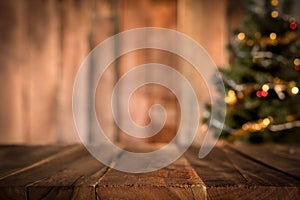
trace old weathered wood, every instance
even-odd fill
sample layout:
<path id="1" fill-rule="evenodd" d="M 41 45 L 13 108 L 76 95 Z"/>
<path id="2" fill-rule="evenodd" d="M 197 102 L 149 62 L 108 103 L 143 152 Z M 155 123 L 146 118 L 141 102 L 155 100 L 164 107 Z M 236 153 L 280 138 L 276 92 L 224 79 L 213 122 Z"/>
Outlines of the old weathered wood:
<path id="1" fill-rule="evenodd" d="M 37 181 L 27 186 L 28 197 L 31 199 L 39 199 L 43 198 L 48 199 L 85 199 L 87 200 L 92 199 L 96 199 L 95 192 L 95 188 L 99 180 L 107 170 L 108 168 L 102 164 L 90 155 L 86 155 L 78 159 L 74 160 L 68 164 L 65 168 L 50 176 L 46 178 Z"/>
<path id="2" fill-rule="evenodd" d="M 300 148 L 295 146 L 285 146 L 272 144 L 254 145 L 245 144 L 239 143 L 234 144 L 236 145 L 227 145 L 227 147 L 232 148 L 236 150 L 244 155 L 257 162 L 260 162 L 270 167 L 278 170 L 300 180 Z"/>
<path id="3" fill-rule="evenodd" d="M 255 160 L 238 152 L 227 145 L 220 145 L 211 152 L 208 156 L 201 160 L 197 159 L 197 149 L 190 149 L 186 154 L 186 156 L 193 166 L 207 187 L 208 198 L 211 199 L 285 199 L 295 199 L 299 198 L 299 192 L 300 182 L 295 178 L 289 176 L 285 173 Z M 257 150 L 256 154 L 266 150 L 256 145 Z M 256 155 L 252 154 L 253 158 Z M 279 158 L 278 162 L 282 161 Z"/>
<path id="4" fill-rule="evenodd" d="M 206 195 L 205 186 L 194 170 L 190 165 L 185 158 L 182 157 L 169 166 L 153 172 L 135 174 L 122 172 L 112 169 L 108 172 L 98 184 L 96 192 L 99 199 L 168 199 L 172 200 L 177 199 L 205 199 Z"/>
<path id="5" fill-rule="evenodd" d="M 54 174 L 63 169 L 71 162 L 89 154 L 84 150 L 82 146 L 72 146 L 56 154 L 49 156 L 24 168 L 6 176 L 0 179 L 0 193 L 2 199 L 26 199 L 26 186 L 31 184 L 37 181 L 48 177 Z M 16 162 L 18 162 L 18 158 L 11 158 Z M 26 156 L 25 154 L 21 156 Z"/>
<path id="6" fill-rule="evenodd" d="M 215 148 L 203 159 L 199 159 L 198 156 L 199 149 L 195 148 L 190 148 L 185 154 L 186 157 L 192 165 L 197 173 L 208 187 L 208 193 L 211 186 L 216 187 L 221 186 L 225 186 L 227 187 L 246 183 L 246 181 L 240 174 L 232 165 L 228 160 L 225 153 L 219 148 Z"/>
<path id="7" fill-rule="evenodd" d="M 295 147 L 272 145 L 259 145 L 251 146 L 243 144 L 228 145 L 220 142 L 204 160 L 197 157 L 199 149 L 192 147 L 179 159 L 169 166 L 150 173 L 137 173 L 139 174 L 121 172 L 103 165 L 90 155 L 82 145 L 64 146 L 0 146 L 0 199 L 206 199 L 300 199 L 300 181 L 297 175 L 297 170 L 291 170 L 297 167 L 299 148 Z M 152 145 L 140 144 L 134 145 L 118 144 L 121 148 L 136 152 L 148 152 L 161 147 L 162 145 Z M 115 166 L 127 159 L 125 153 L 112 157 L 111 151 L 105 150 Z M 275 158 L 278 163 L 285 162 L 284 164 L 273 163 Z M 150 162 L 159 162 L 154 160 Z"/>
<path id="8" fill-rule="evenodd" d="M 70 146 L 20 146 L 12 145 L 10 146 L 1 146 L 0 149 L 0 161 L 1 159 L 0 168 L 0 178 L 4 178 L 3 177 L 16 172 L 17 171 L 29 166 L 33 163 L 35 163 L 46 158 L 47 157 L 64 150 L 65 149 L 70 148 Z"/>

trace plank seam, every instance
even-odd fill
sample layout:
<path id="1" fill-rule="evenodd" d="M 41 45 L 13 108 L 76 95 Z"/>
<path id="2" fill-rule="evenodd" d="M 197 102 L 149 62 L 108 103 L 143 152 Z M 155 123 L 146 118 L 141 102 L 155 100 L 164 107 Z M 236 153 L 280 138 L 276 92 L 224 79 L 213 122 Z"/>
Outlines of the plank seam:
<path id="1" fill-rule="evenodd" d="M 5 179 L 7 178 L 15 175 L 29 170 L 38 166 L 49 162 L 53 160 L 58 156 L 60 156 L 60 154 L 68 154 L 77 151 L 83 147 L 79 146 L 74 146 L 70 148 L 72 149 L 68 149 L 62 152 L 59 152 L 52 155 L 47 158 L 43 159 L 28 166 L 21 169 L 15 171 L 7 175 L 0 178 L 0 181 Z"/>
<path id="2" fill-rule="evenodd" d="M 240 151 L 231 146 L 226 144 L 225 147 L 232 150 L 233 151 L 237 153 L 245 158 L 250 160 L 265 167 L 269 168 L 273 170 L 283 174 L 298 181 L 300 181 L 298 178 L 282 170 L 272 166 L 266 163 L 256 159 L 255 158 Z"/>

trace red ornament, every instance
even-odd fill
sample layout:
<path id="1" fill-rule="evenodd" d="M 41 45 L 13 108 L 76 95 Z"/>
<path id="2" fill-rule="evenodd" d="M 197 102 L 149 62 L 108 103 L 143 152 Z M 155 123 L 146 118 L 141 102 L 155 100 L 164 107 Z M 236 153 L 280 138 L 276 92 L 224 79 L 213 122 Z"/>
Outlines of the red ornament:
<path id="1" fill-rule="evenodd" d="M 297 72 L 298 71 L 300 70 L 300 65 L 295 65 L 294 68 Z"/>
<path id="2" fill-rule="evenodd" d="M 256 92 L 256 96 L 260 98 L 264 98 L 268 96 L 268 92 L 266 91 L 262 91 L 260 90 Z"/>
<path id="3" fill-rule="evenodd" d="M 262 91 L 257 91 L 256 94 L 257 97 L 261 98 L 262 97 L 261 92 Z"/>
<path id="4" fill-rule="evenodd" d="M 268 96 L 268 92 L 266 91 L 261 91 L 262 98 L 263 97 L 267 97 Z"/>
<path id="5" fill-rule="evenodd" d="M 289 26 L 291 30 L 295 30 L 297 27 L 297 26 L 296 22 L 291 22 Z"/>

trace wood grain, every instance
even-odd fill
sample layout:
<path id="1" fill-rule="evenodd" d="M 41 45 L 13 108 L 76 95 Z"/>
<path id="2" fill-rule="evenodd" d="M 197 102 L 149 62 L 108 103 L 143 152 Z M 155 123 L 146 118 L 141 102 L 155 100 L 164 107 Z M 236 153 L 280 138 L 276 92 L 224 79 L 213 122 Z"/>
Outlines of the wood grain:
<path id="1" fill-rule="evenodd" d="M 91 21 L 91 1 L 81 1 L 67 0 L 65 1 L 61 1 L 57 3 L 60 7 L 59 12 L 59 16 L 60 58 L 60 64 L 58 70 L 58 79 L 57 81 L 59 86 L 57 100 L 58 98 L 57 117 L 57 142 L 66 144 L 80 141 L 77 134 L 73 118 L 72 107 L 72 98 L 73 86 L 77 72 L 81 64 L 90 51 L 89 41 Z M 88 86 L 86 82 L 81 88 L 81 104 L 87 104 Z M 83 123 L 87 131 L 89 126 L 88 119 L 88 111 L 86 111 L 85 115 L 81 116 L 80 123 Z M 88 80 L 88 74 L 86 74 Z"/>
<path id="2" fill-rule="evenodd" d="M 96 192 L 99 199 L 171 199 L 205 199 L 206 192 L 204 184 L 193 169 L 188 163 L 185 158 L 181 158 L 174 163 L 167 167 L 153 172 L 136 174 L 126 173 L 111 169 L 98 184 Z"/>
<path id="3" fill-rule="evenodd" d="M 227 145 L 227 147 L 232 148 L 246 156 L 249 156 L 249 158 L 255 160 L 256 162 L 260 162 L 270 167 L 278 170 L 291 176 L 296 178 L 296 179 L 300 180 L 300 148 L 296 146 L 287 146 L 272 144 L 250 145 L 239 143 L 234 144 L 236 145 Z"/>
<path id="4" fill-rule="evenodd" d="M 284 168 L 288 169 L 293 166 L 293 160 L 289 166 L 289 161 L 286 161 L 285 168 L 283 166 L 282 171 L 261 162 L 257 162 L 254 157 L 261 157 L 257 154 L 268 154 L 272 157 L 271 149 L 267 150 L 258 146 L 252 146 L 257 150 L 252 152 L 252 159 L 249 155 L 248 151 L 242 154 L 235 149 L 230 145 L 219 144 L 219 146 L 214 148 L 213 150 L 208 156 L 201 160 L 197 158 L 198 149 L 191 148 L 185 155 L 191 163 L 207 187 L 208 199 L 296 199 L 300 196 L 299 191 L 300 183 L 297 179 L 287 175 Z M 244 152 L 248 148 L 242 148 L 247 145 L 242 144 L 239 149 L 243 149 Z M 277 162 L 281 162 L 280 158 L 277 158 Z"/>
<path id="5" fill-rule="evenodd" d="M 44 158 L 54 154 L 65 149 L 70 148 L 69 146 L 20 146 L 13 145 L 9 146 L 1 146 L 0 149 L 0 161 L 1 159 L 0 168 L 0 179 L 1 179 L 6 176 L 26 167 L 27 167 L 33 163 L 37 162 L 44 159 Z"/>
<path id="6" fill-rule="evenodd" d="M 48 157 L 46 156 L 43 160 L 33 163 L 29 166 L 20 170 L 16 173 L 12 173 L 12 174 L 0 179 L 0 193 L 2 199 L 26 199 L 27 193 L 26 186 L 31 184 L 39 180 L 44 179 L 52 175 L 65 168 L 69 163 L 86 155 L 87 153 L 82 146 L 74 146 L 62 151 L 58 153 Z M 15 162 L 19 162 L 16 159 Z"/>
<path id="7" fill-rule="evenodd" d="M 17 1 L 1 1 L 0 4 L 0 63 L 0 92 L 1 96 L 0 101 L 0 143 L 23 143 L 26 139 L 26 118 L 24 107 L 24 96 L 23 92 L 24 86 L 24 70 L 27 66 L 27 56 L 25 46 L 27 46 L 26 38 L 26 12 L 25 1 L 19 0 Z"/>
<path id="8" fill-rule="evenodd" d="M 26 81 L 25 90 L 28 102 L 26 106 L 27 110 L 26 114 L 26 118 L 28 118 L 28 133 L 26 141 L 33 144 L 34 143 L 45 144 L 54 143 L 57 138 L 57 96 L 58 92 L 59 52 L 59 30 L 58 5 L 53 1 L 31 0 L 27 2 L 28 25 L 26 34 L 28 35 L 28 46 L 25 50 L 27 51 L 29 65 L 26 69 Z"/>
<path id="9" fill-rule="evenodd" d="M 107 170 L 108 168 L 102 164 L 90 155 L 86 155 L 69 163 L 65 168 L 50 176 L 46 178 L 37 181 L 27 186 L 28 197 L 31 199 L 86 199 L 96 199 L 95 192 L 95 188 L 99 180 Z"/>
<path id="10" fill-rule="evenodd" d="M 205 159 L 198 159 L 198 149 L 192 147 L 179 159 L 167 167 L 148 173 L 126 173 L 107 167 L 95 160 L 82 145 L 64 146 L 0 146 L 0 199 L 132 199 L 231 199 L 300 199 L 300 182 L 292 169 L 298 157 L 297 147 L 270 145 L 260 145 L 250 146 L 243 144 L 232 145 L 219 143 Z M 124 149 L 134 152 L 148 152 L 159 148 L 164 144 L 158 145 L 141 144 L 137 145 L 118 144 Z M 105 151 L 112 164 L 116 166 L 129 158 L 124 154 L 119 153 L 113 156 L 111 151 L 102 146 L 94 146 Z M 278 162 L 285 160 L 285 164 L 278 165 L 273 163 L 271 158 L 267 163 L 256 158 L 261 158 L 258 154 L 274 155 Z M 159 162 L 157 159 L 149 162 Z"/>

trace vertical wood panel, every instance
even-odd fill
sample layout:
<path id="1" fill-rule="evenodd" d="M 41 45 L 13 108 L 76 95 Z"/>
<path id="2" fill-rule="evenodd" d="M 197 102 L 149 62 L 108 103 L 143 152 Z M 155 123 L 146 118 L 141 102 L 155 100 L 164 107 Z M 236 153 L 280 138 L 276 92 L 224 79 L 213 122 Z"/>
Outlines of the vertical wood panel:
<path id="1" fill-rule="evenodd" d="M 118 140 L 116 128 L 112 114 L 111 107 L 111 97 L 115 80 L 116 71 L 117 66 L 116 61 L 107 68 L 98 84 L 95 100 L 95 106 L 98 119 L 100 125 L 107 137 L 113 141 Z M 117 33 L 117 29 L 118 21 L 117 17 L 118 1 L 113 0 L 95 0 L 93 8 L 93 14 L 91 32 L 91 37 L 90 44 L 91 48 L 93 48 L 100 43 L 105 40 Z M 91 142 L 101 142 L 97 136 L 96 128 L 96 124 L 91 124 Z M 116 49 L 113 46 L 111 49 L 107 49 L 107 53 L 111 55 L 115 54 Z M 94 74 L 90 74 L 92 79 L 97 79 Z"/>
<path id="2" fill-rule="evenodd" d="M 72 98 L 73 86 L 77 72 L 81 64 L 89 52 L 89 41 L 91 21 L 91 11 L 92 5 L 91 1 L 85 1 L 67 0 L 65 1 L 61 1 L 60 18 L 60 48 L 61 48 L 59 72 L 60 73 L 58 78 L 59 86 L 58 101 L 59 99 L 57 119 L 58 117 L 58 131 L 57 140 L 61 143 L 71 143 L 79 140 L 76 130 L 72 112 Z M 87 84 L 82 86 L 81 90 L 81 103 L 87 104 L 88 86 Z M 88 130 L 88 111 L 86 111 L 86 115 L 81 117 L 81 123 L 83 123 Z"/>
<path id="3" fill-rule="evenodd" d="M 0 75 L 0 82 L 1 80 L 0 89 L 0 143 L 21 143 L 25 141 L 25 134 L 26 125 L 23 116 L 23 108 L 24 104 L 23 91 L 24 87 L 23 83 L 24 79 L 23 75 L 24 73 L 24 69 L 27 65 L 26 58 L 26 36 L 25 34 L 26 18 L 25 2 L 21 0 L 17 1 L 0 1 Z M 28 117 L 25 114 L 24 117 Z"/>
<path id="4" fill-rule="evenodd" d="M 178 30 L 188 35 L 198 42 L 209 54 L 214 62 L 219 66 L 225 66 L 227 63 L 227 54 L 226 50 L 227 36 L 228 29 L 227 28 L 226 14 L 227 8 L 227 0 L 178 0 Z M 205 103 L 210 101 L 210 97 L 205 83 L 203 77 L 195 71 L 191 65 L 180 61 L 180 70 L 187 78 L 191 82 L 198 97 L 200 109 L 202 111 Z M 199 128 L 195 143 L 201 144 L 204 136 L 205 136 Z M 205 69 L 211 76 L 215 73 L 215 69 L 205 68 Z M 184 101 L 189 102 L 189 97 L 185 95 Z M 205 77 L 205 79 L 210 80 L 213 78 L 211 77 Z"/>
<path id="5" fill-rule="evenodd" d="M 129 29 L 145 27 L 160 27 L 172 29 L 176 29 L 177 21 L 177 0 L 166 0 L 162 1 L 152 0 L 137 1 L 131 0 L 125 0 L 121 2 L 120 19 L 120 31 L 129 30 Z M 177 121 L 177 105 L 174 96 L 170 91 L 162 87 L 154 86 L 144 86 L 135 92 L 130 102 L 130 110 L 132 118 L 138 125 L 145 126 L 150 122 L 148 115 L 149 108 L 155 103 L 162 104 L 166 110 L 167 116 L 167 120 L 164 129 L 154 137 L 148 138 L 147 142 L 167 142 L 173 138 L 177 129 L 176 125 Z M 173 55 L 157 50 L 139 50 L 123 56 L 120 60 L 120 74 L 123 75 L 128 71 L 142 64 L 153 63 L 160 63 L 172 67 L 178 67 Z M 121 136 L 122 140 L 133 140 L 133 138 L 123 134 Z M 146 79 L 150 73 L 146 73 L 142 76 Z M 121 112 L 121 119 L 123 116 Z"/>
<path id="6" fill-rule="evenodd" d="M 227 37 L 226 17 L 226 0 L 214 0 L 210 1 L 200 0 L 145 0 L 141 1 L 131 0 L 114 1 L 104 0 L 66 0 L 62 1 L 42 0 L 33 0 L 23 1 L 0 1 L 0 96 L 0 143 L 38 143 L 42 144 L 55 142 L 66 143 L 78 141 L 72 114 L 72 91 L 76 73 L 81 63 L 91 48 L 116 32 L 138 27 L 153 26 L 175 29 L 182 31 L 195 39 L 206 48 L 218 65 L 223 65 L 227 63 L 225 46 Z M 144 125 L 149 122 L 147 115 L 148 109 L 152 103 L 164 103 L 168 106 L 167 110 L 169 117 L 165 133 L 170 135 L 174 134 L 176 124 L 177 106 L 173 96 L 164 89 L 158 87 L 142 88 L 136 95 L 132 114 L 137 123 Z M 109 137 L 116 139 L 114 124 L 108 104 L 117 68 L 115 64 L 110 67 L 101 83 L 96 95 L 96 105 L 98 117 Z M 150 62 L 156 62 L 175 67 L 179 66 L 172 56 L 153 51 L 147 52 L 137 52 L 126 56 L 120 60 L 121 74 L 138 65 Z M 89 124 L 88 111 L 86 116 L 82 116 L 82 123 L 86 123 L 87 135 L 94 132 L 94 125 Z M 87 103 L 88 83 L 82 87 L 82 103 Z M 202 93 L 205 87 L 202 82 L 197 79 L 195 83 Z M 195 79 L 194 72 L 189 70 L 182 72 L 190 75 L 190 79 Z M 150 141 L 160 141 L 164 138 L 151 138 Z M 203 93 L 199 100 L 208 100 Z M 87 75 L 87 80 L 94 77 Z M 89 139 L 94 140 L 93 133 Z M 115 10 L 119 6 L 119 10 Z"/>
<path id="7" fill-rule="evenodd" d="M 29 133 L 27 141 L 31 143 L 38 143 L 43 144 L 55 142 L 57 137 L 57 101 L 59 66 L 59 27 L 58 10 L 56 1 L 29 0 L 28 3 L 28 27 L 27 31 L 28 37 L 28 48 L 24 48 L 28 53 L 29 65 L 26 77 L 27 81 L 27 88 L 25 92 L 28 97 L 28 113 L 25 114 L 28 119 Z"/>

